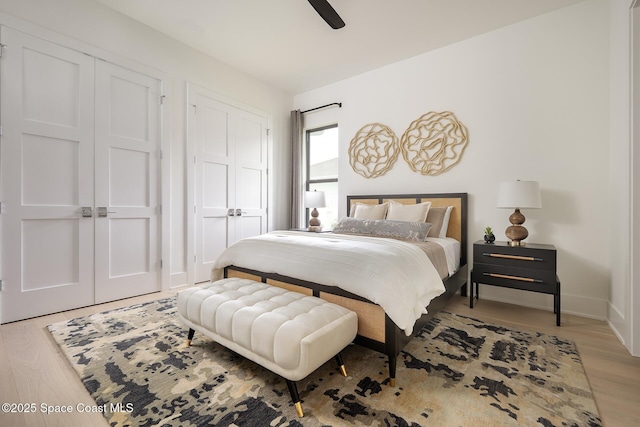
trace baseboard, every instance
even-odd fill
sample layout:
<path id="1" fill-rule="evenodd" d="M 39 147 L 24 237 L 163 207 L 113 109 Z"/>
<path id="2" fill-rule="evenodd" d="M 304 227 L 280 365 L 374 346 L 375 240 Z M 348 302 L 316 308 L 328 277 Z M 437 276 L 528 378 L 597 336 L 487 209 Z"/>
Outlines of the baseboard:
<path id="1" fill-rule="evenodd" d="M 613 332 L 618 338 L 625 347 L 629 350 L 627 343 L 628 332 L 628 323 L 625 318 L 623 314 L 614 306 L 609 302 L 608 305 L 608 310 L 607 323 L 610 328 Z"/>
<path id="2" fill-rule="evenodd" d="M 561 312 L 604 321 L 607 320 L 607 309 L 608 301 L 603 299 L 591 298 L 578 295 L 569 295 L 561 294 Z"/>
<path id="3" fill-rule="evenodd" d="M 523 306 L 548 311 L 553 311 L 553 295 L 522 291 L 511 289 L 480 285 L 480 298 L 483 299 Z M 561 313 L 574 315 L 599 320 L 607 320 L 607 301 L 599 299 L 561 293 Z"/>

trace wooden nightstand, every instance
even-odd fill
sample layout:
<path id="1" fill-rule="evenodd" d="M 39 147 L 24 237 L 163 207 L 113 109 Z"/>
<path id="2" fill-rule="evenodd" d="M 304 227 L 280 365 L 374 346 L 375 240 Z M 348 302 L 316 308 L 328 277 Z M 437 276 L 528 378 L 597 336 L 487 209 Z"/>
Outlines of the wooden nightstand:
<path id="1" fill-rule="evenodd" d="M 473 268 L 471 275 L 470 308 L 473 308 L 475 286 L 475 298 L 478 299 L 478 288 L 480 283 L 490 285 L 536 292 L 554 295 L 554 313 L 556 313 L 556 323 L 559 327 L 561 322 L 560 297 L 560 281 L 556 272 L 556 263 L 557 253 L 554 245 L 534 244 L 528 243 L 524 246 L 511 246 L 506 242 L 496 242 L 492 244 L 488 244 L 483 241 L 476 241 L 473 246 Z"/>

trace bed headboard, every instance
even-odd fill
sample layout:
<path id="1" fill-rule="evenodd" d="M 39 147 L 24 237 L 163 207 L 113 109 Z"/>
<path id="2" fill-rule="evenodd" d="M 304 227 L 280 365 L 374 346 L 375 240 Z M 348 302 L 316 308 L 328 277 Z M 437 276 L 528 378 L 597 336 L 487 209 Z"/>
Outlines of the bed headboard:
<path id="1" fill-rule="evenodd" d="M 466 254 L 467 250 L 467 193 L 434 193 L 436 194 L 382 195 L 351 195 L 347 196 L 347 213 L 351 212 L 352 203 L 380 204 L 390 200 L 400 203 L 407 204 L 415 204 L 430 201 L 432 207 L 440 207 L 453 206 L 447 231 L 447 236 L 457 239 L 461 242 L 461 265 L 466 264 L 467 260 Z"/>

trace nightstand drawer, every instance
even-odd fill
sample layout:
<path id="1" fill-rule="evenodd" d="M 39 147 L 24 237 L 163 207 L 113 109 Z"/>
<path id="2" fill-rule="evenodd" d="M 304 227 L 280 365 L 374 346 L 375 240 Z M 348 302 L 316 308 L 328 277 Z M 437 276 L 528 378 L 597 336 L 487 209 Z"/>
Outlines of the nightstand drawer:
<path id="1" fill-rule="evenodd" d="M 500 286 L 546 293 L 557 293 L 557 280 L 555 271 L 528 269 L 510 267 L 495 265 L 474 263 L 473 274 L 472 281 L 479 283 Z"/>
<path id="2" fill-rule="evenodd" d="M 555 274 L 556 268 L 556 251 L 546 249 L 539 247 L 543 245 L 520 247 L 513 247 L 504 245 L 486 244 L 475 244 L 473 258 L 474 263 L 490 264 L 509 267 L 549 271 Z"/>

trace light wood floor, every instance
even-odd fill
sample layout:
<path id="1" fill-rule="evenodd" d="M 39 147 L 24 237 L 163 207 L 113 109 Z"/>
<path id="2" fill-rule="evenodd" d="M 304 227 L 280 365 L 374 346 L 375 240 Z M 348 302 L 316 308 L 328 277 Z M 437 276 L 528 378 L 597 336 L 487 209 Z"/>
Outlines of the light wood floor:
<path id="1" fill-rule="evenodd" d="M 0 413 L 0 426 L 107 426 L 107 422 L 100 413 L 78 413 L 78 406 L 96 406 L 94 402 L 46 329 L 48 324 L 168 296 L 173 292 L 154 294 L 56 314 L 0 326 L 0 403 L 36 404 L 36 413 L 16 414 Z M 552 313 L 518 306 L 482 300 L 472 309 L 468 309 L 468 299 L 455 296 L 447 307 L 447 311 L 472 316 L 487 322 L 529 330 L 533 330 L 570 339 L 576 342 L 602 418 L 606 427 L 640 426 L 640 358 L 633 358 L 621 344 L 604 322 L 563 314 L 561 327 L 555 327 L 555 318 Z M 72 406 L 72 414 L 47 414 L 42 411 L 43 406 Z"/>

